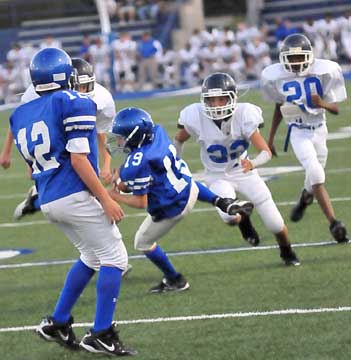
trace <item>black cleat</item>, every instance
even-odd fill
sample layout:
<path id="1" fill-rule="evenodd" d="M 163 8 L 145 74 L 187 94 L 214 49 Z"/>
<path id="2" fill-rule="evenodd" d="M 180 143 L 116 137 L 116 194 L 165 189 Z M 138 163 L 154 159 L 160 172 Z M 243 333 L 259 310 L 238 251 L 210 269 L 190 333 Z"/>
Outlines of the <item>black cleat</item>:
<path id="1" fill-rule="evenodd" d="M 339 221 L 335 220 L 330 224 L 329 228 L 332 235 L 335 241 L 339 243 L 345 243 L 349 242 L 349 240 L 347 236 L 347 231 L 345 225 Z"/>
<path id="2" fill-rule="evenodd" d="M 260 238 L 257 232 L 252 224 L 249 216 L 244 216 L 241 220 L 238 225 L 241 233 L 243 237 L 250 245 L 255 246 L 253 247 L 258 246 L 260 242 Z"/>
<path id="3" fill-rule="evenodd" d="M 15 220 L 19 220 L 21 218 L 26 215 L 35 213 L 36 212 L 40 210 L 34 207 L 34 202 L 38 197 L 37 189 L 36 188 L 34 184 L 29 190 L 27 194 L 25 199 L 19 204 L 17 206 L 15 209 L 13 216 Z"/>
<path id="4" fill-rule="evenodd" d="M 225 198 L 217 197 L 214 203 L 214 205 L 227 214 L 235 216 L 237 214 L 248 216 L 250 216 L 253 210 L 254 206 L 250 201 L 240 200 L 229 198 Z"/>
<path id="5" fill-rule="evenodd" d="M 308 193 L 304 188 L 303 190 L 298 201 L 298 202 L 293 208 L 290 215 L 290 220 L 294 222 L 297 222 L 301 220 L 307 207 L 308 206 L 312 204 L 314 199 L 313 194 Z"/>
<path id="6" fill-rule="evenodd" d="M 75 335 L 72 328 L 73 321 L 73 317 L 71 316 L 68 322 L 64 324 L 59 323 L 55 322 L 53 318 L 49 316 L 45 317 L 37 328 L 36 331 L 40 337 L 47 341 L 53 341 L 58 343 L 62 345 L 71 350 L 79 350 L 79 344 L 76 339 Z"/>
<path id="7" fill-rule="evenodd" d="M 300 265 L 300 261 L 296 255 L 295 252 L 290 249 L 286 251 L 285 251 L 281 249 L 280 256 L 282 260 L 286 266 L 298 266 Z"/>
<path id="8" fill-rule="evenodd" d="M 119 338 L 118 332 L 116 328 L 116 323 L 113 323 L 109 329 L 97 332 L 94 333 L 92 329 L 84 336 L 79 345 L 85 350 L 92 353 L 99 353 L 106 354 L 112 356 L 129 356 L 136 355 L 137 351 L 128 348 L 123 344 Z"/>
<path id="9" fill-rule="evenodd" d="M 190 285 L 182 274 L 178 274 L 176 278 L 173 280 L 168 279 L 164 277 L 161 282 L 161 283 L 153 287 L 149 290 L 149 292 L 154 293 L 160 293 L 174 291 L 178 292 L 183 291 L 184 291 L 190 288 Z"/>

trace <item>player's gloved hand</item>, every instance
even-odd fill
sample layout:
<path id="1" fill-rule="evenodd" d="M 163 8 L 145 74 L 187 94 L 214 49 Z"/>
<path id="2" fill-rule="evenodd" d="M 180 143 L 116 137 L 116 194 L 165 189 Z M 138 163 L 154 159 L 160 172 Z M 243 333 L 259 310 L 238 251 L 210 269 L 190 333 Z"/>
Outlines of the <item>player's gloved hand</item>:
<path id="1" fill-rule="evenodd" d="M 225 198 L 217 197 L 214 202 L 214 205 L 227 214 L 235 216 L 237 214 L 243 215 L 250 216 L 254 207 L 254 206 L 251 202 L 243 200 L 242 201 L 233 199 L 231 198 Z"/>
<path id="2" fill-rule="evenodd" d="M 124 215 L 124 213 L 121 207 L 113 199 L 109 197 L 102 203 L 101 204 L 107 217 L 111 222 L 112 223 L 121 221 Z"/>

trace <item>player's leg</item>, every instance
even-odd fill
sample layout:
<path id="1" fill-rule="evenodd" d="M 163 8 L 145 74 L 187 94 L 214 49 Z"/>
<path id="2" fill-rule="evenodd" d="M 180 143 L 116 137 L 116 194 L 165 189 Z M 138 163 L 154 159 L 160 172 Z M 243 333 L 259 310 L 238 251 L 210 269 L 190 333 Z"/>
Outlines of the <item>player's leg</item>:
<path id="1" fill-rule="evenodd" d="M 43 213 L 52 221 L 56 222 L 69 238 L 81 254 L 80 259 L 72 268 L 67 277 L 52 317 L 56 321 L 62 321 L 71 315 L 72 310 L 79 297 L 89 282 L 95 271 L 100 270 L 96 286 L 97 299 L 94 326 L 83 339 L 80 344 L 85 349 L 92 352 L 99 352 L 116 355 L 134 354 L 135 353 L 122 345 L 112 323 L 121 283 L 122 272 L 127 266 L 127 253 L 119 231 L 116 225 L 109 222 L 99 202 L 87 192 L 81 192 L 50 203 L 48 212 L 46 206 L 42 206 Z"/>
<path id="2" fill-rule="evenodd" d="M 288 236 L 288 230 L 278 209 L 272 198 L 271 192 L 256 170 L 254 170 L 247 174 L 242 173 L 237 176 L 237 190 L 252 201 L 257 211 L 264 223 L 267 229 L 271 231 L 274 234 L 280 249 L 280 256 L 285 264 L 295 266 L 300 265 L 300 262 L 292 248 Z"/>
<path id="3" fill-rule="evenodd" d="M 313 203 L 314 195 L 311 183 L 311 170 L 313 169 L 307 167 L 307 157 L 311 158 L 314 156 L 317 161 L 317 155 L 312 142 L 311 138 L 313 134 L 308 130 L 303 130 L 294 128 L 291 134 L 290 141 L 295 155 L 305 170 L 305 174 L 304 187 L 296 204 L 292 209 L 290 216 L 291 221 L 296 222 L 300 221 L 303 217 L 305 213 L 307 207 Z"/>
<path id="4" fill-rule="evenodd" d="M 232 216 L 234 222 L 239 223 L 242 217 L 241 215 L 246 216 L 250 216 L 254 207 L 252 203 L 248 201 L 235 199 L 236 198 L 228 198 L 219 196 L 213 192 L 206 186 L 196 180 L 196 184 L 199 190 L 198 200 L 209 203 L 215 206 L 222 211 Z"/>
<path id="5" fill-rule="evenodd" d="M 250 216 L 240 216 L 240 218 L 234 217 L 228 214 L 217 207 L 216 210 L 219 215 L 223 221 L 229 225 L 238 225 L 243 238 L 250 244 L 253 246 L 257 246 L 259 244 L 260 240 L 259 236 L 251 221 Z M 234 185 L 228 181 L 219 179 L 209 182 L 209 187 L 211 191 L 224 198 L 229 198 L 236 199 L 236 195 Z"/>
<path id="6" fill-rule="evenodd" d="M 163 274 L 163 278 L 160 284 L 150 289 L 150 292 L 157 293 L 169 291 L 182 291 L 189 288 L 189 284 L 183 275 L 177 271 L 161 247 L 156 242 L 167 233 L 185 216 L 191 211 L 195 204 L 198 196 L 198 189 L 195 183 L 193 182 L 188 203 L 181 214 L 172 218 L 164 219 L 155 222 L 150 215 L 148 215 L 137 231 L 135 238 L 135 248 L 140 251 L 142 251 L 151 262 L 160 269 Z"/>
<path id="7" fill-rule="evenodd" d="M 15 210 L 13 215 L 14 219 L 18 220 L 24 216 L 35 213 L 35 212 L 40 211 L 40 206 L 38 197 L 38 193 L 36 188 L 34 184 L 33 186 L 30 187 L 24 200 L 16 206 Z"/>
<path id="8" fill-rule="evenodd" d="M 313 184 L 311 180 L 313 192 L 322 210 L 329 222 L 329 228 L 332 235 L 335 240 L 340 243 L 347 242 L 350 240 L 347 237 L 347 231 L 345 225 L 340 222 L 336 218 L 335 212 L 325 185 L 324 181 L 319 183 Z M 324 169 L 326 165 L 328 152 L 326 141 L 327 135 L 327 130 L 326 126 L 324 126 L 315 130 L 313 138 L 313 144 L 316 150 L 317 155 L 317 159 L 323 168 L 324 178 L 325 180 L 325 174 Z"/>

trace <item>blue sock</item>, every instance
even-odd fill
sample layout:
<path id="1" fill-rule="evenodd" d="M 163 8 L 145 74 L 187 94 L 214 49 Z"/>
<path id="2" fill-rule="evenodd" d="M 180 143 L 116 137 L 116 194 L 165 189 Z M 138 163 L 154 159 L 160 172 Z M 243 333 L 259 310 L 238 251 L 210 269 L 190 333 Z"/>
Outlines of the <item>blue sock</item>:
<path id="1" fill-rule="evenodd" d="M 93 329 L 95 333 L 96 332 L 108 329 L 111 326 L 117 301 L 120 289 L 122 273 L 121 269 L 114 267 L 105 266 L 101 266 L 96 286 L 97 294 L 96 311 L 96 315 Z"/>
<path id="2" fill-rule="evenodd" d="M 39 197 L 38 197 L 33 201 L 33 205 L 36 210 L 40 210 L 40 206 Z"/>
<path id="3" fill-rule="evenodd" d="M 145 254 L 149 260 L 155 264 L 164 274 L 166 278 L 170 279 L 174 279 L 178 274 L 174 267 L 168 258 L 166 254 L 158 244 L 151 252 L 145 252 Z"/>
<path id="4" fill-rule="evenodd" d="M 72 267 L 68 273 L 62 290 L 54 311 L 53 316 L 54 320 L 60 323 L 65 323 L 69 320 L 73 306 L 74 306 L 80 295 L 96 271 L 88 267 L 79 259 Z"/>
<path id="5" fill-rule="evenodd" d="M 215 194 L 208 188 L 201 183 L 197 181 L 196 180 L 196 184 L 199 190 L 198 196 L 198 200 L 206 202 L 213 204 L 218 196 Z"/>

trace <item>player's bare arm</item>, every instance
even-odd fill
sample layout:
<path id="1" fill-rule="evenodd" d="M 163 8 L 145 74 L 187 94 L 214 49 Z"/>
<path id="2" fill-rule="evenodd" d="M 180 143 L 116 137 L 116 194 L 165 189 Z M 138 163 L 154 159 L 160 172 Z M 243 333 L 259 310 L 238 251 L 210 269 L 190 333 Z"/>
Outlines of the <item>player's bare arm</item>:
<path id="1" fill-rule="evenodd" d="M 181 157 L 183 151 L 184 143 L 184 142 L 188 140 L 191 136 L 185 129 L 183 126 L 178 124 L 178 127 L 179 129 L 175 136 L 175 145 L 177 152 L 177 156 L 180 157 Z"/>
<path id="2" fill-rule="evenodd" d="M 277 156 L 277 153 L 274 144 L 274 139 L 278 128 L 281 122 L 282 118 L 281 109 L 280 111 L 281 104 L 276 104 L 273 116 L 272 123 L 269 135 L 268 145 L 270 150 L 272 153 L 272 155 Z"/>
<path id="3" fill-rule="evenodd" d="M 145 209 L 147 206 L 147 194 L 141 195 L 127 195 L 119 193 L 116 189 L 111 189 L 109 192 L 110 196 L 116 201 L 123 203 L 131 207 L 141 209 Z M 123 188 L 121 185 L 121 192 Z"/>
<path id="4" fill-rule="evenodd" d="M 311 98 L 312 100 L 312 102 L 315 107 L 322 108 L 335 115 L 338 115 L 339 113 L 339 108 L 337 104 L 335 103 L 329 103 L 324 100 L 317 94 L 312 94 Z"/>
<path id="5" fill-rule="evenodd" d="M 2 150 L 0 154 L 0 167 L 1 165 L 4 169 L 8 169 L 11 165 L 11 156 L 13 141 L 14 140 L 10 129 L 8 129 L 4 143 Z"/>
<path id="6" fill-rule="evenodd" d="M 120 206 L 114 201 L 113 201 L 108 192 L 101 183 L 88 159 L 87 154 L 75 153 L 71 153 L 71 163 L 73 168 L 92 193 L 100 202 L 105 212 L 107 217 L 112 221 L 120 221 L 123 217 L 124 213 Z"/>
<path id="7" fill-rule="evenodd" d="M 105 133 L 99 133 L 97 134 L 98 142 L 99 154 L 102 161 L 102 165 L 99 174 L 100 178 L 107 184 L 111 183 L 112 179 L 111 168 L 111 157 L 107 150 L 105 146 L 106 140 L 107 137 Z"/>
<path id="8" fill-rule="evenodd" d="M 250 140 L 251 142 L 259 153 L 256 158 L 251 160 L 247 159 L 243 159 L 241 160 L 241 164 L 243 168 L 244 173 L 248 172 L 261 165 L 262 165 L 270 160 L 272 156 L 272 153 L 267 143 L 258 130 L 257 130 L 251 135 Z"/>

